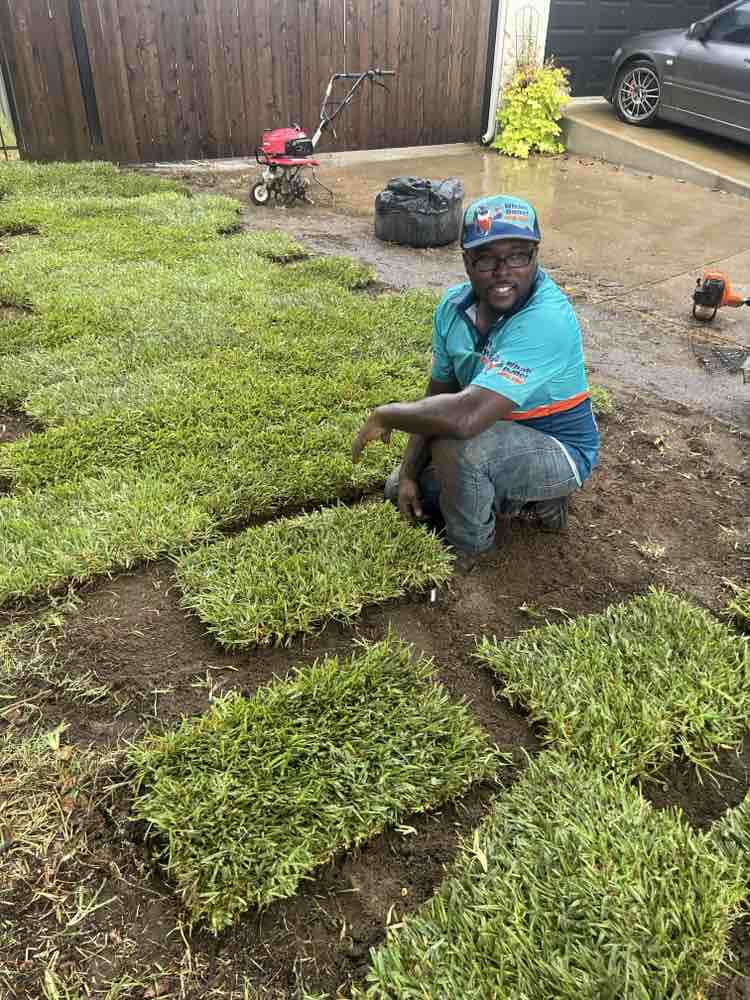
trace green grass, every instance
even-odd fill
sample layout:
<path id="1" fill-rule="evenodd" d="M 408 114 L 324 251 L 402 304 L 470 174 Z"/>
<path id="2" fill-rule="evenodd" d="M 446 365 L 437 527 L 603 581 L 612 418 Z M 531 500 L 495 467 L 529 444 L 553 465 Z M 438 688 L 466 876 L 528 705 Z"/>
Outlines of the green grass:
<path id="1" fill-rule="evenodd" d="M 729 929 L 744 896 L 744 881 L 737 864 L 715 849 L 710 835 L 692 831 L 679 813 L 654 811 L 624 776 L 607 776 L 564 755 L 546 753 L 496 802 L 490 815 L 463 847 L 453 870 L 434 898 L 389 935 L 388 943 L 374 954 L 368 986 L 352 994 L 370 1000 L 494 1000 L 507 997 L 546 1000 L 667 1000 L 698 997 L 719 971 Z"/>
<path id="2" fill-rule="evenodd" d="M 284 642 L 299 633 L 311 633 L 332 620 L 351 623 L 367 605 L 402 596 L 405 592 L 444 582 L 450 576 L 452 557 L 438 539 L 423 526 L 408 524 L 388 502 L 350 507 L 339 506 L 249 529 L 233 538 L 191 552 L 178 561 L 177 576 L 183 591 L 182 606 L 197 613 L 220 643 L 230 647 Z"/>
<path id="3" fill-rule="evenodd" d="M 445 690 L 432 682 L 429 662 L 412 660 L 409 648 L 389 640 L 365 647 L 349 660 L 328 659 L 299 670 L 292 679 L 260 688 L 252 699 L 232 694 L 218 700 L 206 716 L 185 720 L 177 730 L 147 739 L 132 750 L 131 760 L 137 791 L 135 813 L 147 822 L 160 859 L 183 899 L 190 918 L 220 931 L 246 910 L 294 894 L 302 880 L 339 851 L 364 842 L 397 820 L 454 796 L 472 782 L 494 776 L 500 759 L 463 706 L 452 704 Z"/>
<path id="4" fill-rule="evenodd" d="M 48 197 L 70 199 L 95 196 L 131 198 L 158 192 L 173 191 L 188 195 L 188 188 L 179 182 L 167 181 L 136 172 L 120 170 L 111 163 L 95 162 L 39 164 L 25 161 L 3 164 L 0 170 L 0 197 L 11 195 L 15 197 Z"/>
<path id="5" fill-rule="evenodd" d="M 603 386 L 592 384 L 590 388 L 592 407 L 595 415 L 600 417 L 611 416 L 615 411 L 615 403 L 610 391 Z"/>
<path id="6" fill-rule="evenodd" d="M 543 722 L 546 741 L 606 768 L 617 768 L 634 775 L 647 775 L 679 753 L 699 766 L 709 765 L 720 748 L 739 748 L 750 717 L 750 652 L 747 640 L 739 638 L 707 612 L 678 597 L 657 589 L 647 595 L 608 609 L 601 614 L 532 630 L 509 642 L 483 640 L 477 657 L 500 677 L 503 693 L 512 703 L 528 706 L 533 720 Z"/>
<path id="7" fill-rule="evenodd" d="M 732 595 L 725 609 L 725 615 L 732 620 L 739 626 L 746 629 L 750 626 L 750 586 L 742 585 L 730 580 L 724 581 L 730 590 Z"/>
<path id="8" fill-rule="evenodd" d="M 745 874 L 746 881 L 750 882 L 750 796 L 746 796 L 736 807 L 727 810 L 721 818 L 712 825 L 711 832 L 719 849 L 741 866 Z"/>
<path id="9" fill-rule="evenodd" d="M 307 260 L 301 245 L 280 233 L 235 233 L 238 203 L 214 196 L 187 197 L 181 187 L 100 164 L 38 166 L 20 162 L 1 174 L 0 233 L 35 231 L 37 235 L 6 236 L 0 283 L 0 301 L 27 311 L 0 313 L 0 405 L 22 409 L 49 429 L 0 448 L 0 475 L 12 482 L 12 495 L 0 497 L 0 602 L 163 553 L 172 553 L 248 516 L 267 516 L 288 505 L 330 501 L 345 492 L 380 485 L 398 458 L 398 448 L 373 447 L 355 469 L 350 462 L 351 442 L 368 409 L 388 399 L 421 396 L 429 363 L 430 317 L 436 298 L 429 293 L 371 296 L 360 292 L 374 278 L 371 269 L 346 259 Z"/>

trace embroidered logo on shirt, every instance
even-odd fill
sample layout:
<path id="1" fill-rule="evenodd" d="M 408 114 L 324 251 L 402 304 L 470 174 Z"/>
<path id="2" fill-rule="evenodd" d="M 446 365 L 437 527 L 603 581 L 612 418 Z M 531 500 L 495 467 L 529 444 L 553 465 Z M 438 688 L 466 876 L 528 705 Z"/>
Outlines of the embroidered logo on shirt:
<path id="1" fill-rule="evenodd" d="M 485 353 L 480 358 L 481 363 L 485 370 L 498 375 L 516 384 L 524 384 L 528 379 L 531 373 L 531 368 L 522 366 L 512 361 L 506 361 L 500 355 L 490 356 Z"/>

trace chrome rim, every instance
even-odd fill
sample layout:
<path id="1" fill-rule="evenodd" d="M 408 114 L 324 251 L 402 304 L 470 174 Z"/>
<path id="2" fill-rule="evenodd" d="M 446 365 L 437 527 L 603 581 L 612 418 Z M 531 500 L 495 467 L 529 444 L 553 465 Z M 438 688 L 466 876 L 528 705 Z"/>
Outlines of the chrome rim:
<path id="1" fill-rule="evenodd" d="M 265 184 L 260 184 L 255 186 L 253 192 L 254 196 L 258 202 L 265 203 L 269 197 L 269 190 Z"/>
<path id="2" fill-rule="evenodd" d="M 659 104 L 660 92 L 660 86 L 658 77 L 653 69 L 641 66 L 628 71 L 621 81 L 618 92 L 618 103 L 623 114 L 629 121 L 636 122 L 644 121 L 653 116 Z"/>

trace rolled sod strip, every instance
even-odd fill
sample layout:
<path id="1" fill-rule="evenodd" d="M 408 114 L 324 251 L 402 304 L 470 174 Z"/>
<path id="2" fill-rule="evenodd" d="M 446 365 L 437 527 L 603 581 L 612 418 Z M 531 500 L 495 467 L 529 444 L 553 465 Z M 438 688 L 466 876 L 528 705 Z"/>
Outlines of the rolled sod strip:
<path id="1" fill-rule="evenodd" d="M 363 648 L 348 660 L 330 658 L 299 670 L 292 679 L 262 687 L 253 698 L 231 695 L 220 699 L 206 716 L 185 720 L 174 732 L 147 738 L 132 749 L 136 816 L 147 821 L 156 853 L 184 901 L 190 919 L 220 931 L 246 910 L 295 893 L 301 880 L 339 851 L 364 842 L 394 822 L 457 795 L 471 783 L 494 776 L 503 759 L 463 706 L 452 702 L 443 687 L 432 682 L 430 662 L 412 660 L 409 648 L 390 639 Z"/>
<path id="2" fill-rule="evenodd" d="M 182 606 L 196 613 L 220 643 L 229 647 L 280 643 L 299 633 L 314 632 L 331 620 L 352 622 L 365 607 L 446 581 L 451 573 L 452 557 L 437 538 L 420 525 L 412 525 L 403 520 L 391 504 L 381 503 L 349 507 L 339 506 L 249 529 L 234 538 L 196 550 L 177 562 L 177 576 L 183 591 Z"/>
<path id="3" fill-rule="evenodd" d="M 715 848 L 710 834 L 693 832 L 678 813 L 655 811 L 624 775 L 609 776 L 569 756 L 546 751 L 496 803 L 487 819 L 463 845 L 452 872 L 435 897 L 391 933 L 385 946 L 375 953 L 367 986 L 352 995 L 370 1000 L 495 1000 L 514 997 L 529 1000 L 671 1000 L 699 996 L 720 970 L 728 932 L 739 909 L 745 886 L 739 866 Z"/>
<path id="4" fill-rule="evenodd" d="M 740 637 L 706 611 L 671 593 L 655 590 L 624 604 L 610 606 L 603 613 L 531 630 L 511 641 L 483 640 L 478 653 L 479 659 L 500 677 L 504 694 L 512 703 L 527 705 L 534 720 L 543 722 L 548 741 L 606 768 L 621 768 L 632 775 L 647 775 L 680 753 L 699 766 L 709 766 L 720 748 L 739 748 L 750 719 L 750 647 L 746 638 Z"/>

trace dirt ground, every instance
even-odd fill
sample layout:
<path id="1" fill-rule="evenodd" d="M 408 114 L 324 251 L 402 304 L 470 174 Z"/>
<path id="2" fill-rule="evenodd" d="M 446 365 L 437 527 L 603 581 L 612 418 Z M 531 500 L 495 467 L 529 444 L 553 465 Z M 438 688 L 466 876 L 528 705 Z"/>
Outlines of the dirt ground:
<path id="1" fill-rule="evenodd" d="M 598 610 L 655 585 L 668 587 L 719 613 L 727 599 L 726 578 L 747 581 L 750 574 L 750 421 L 724 423 L 712 409 L 653 392 L 660 373 L 621 337 L 624 323 L 634 338 L 654 319 L 598 306 L 585 316 L 594 379 L 613 389 L 616 413 L 602 420 L 603 445 L 600 468 L 572 502 L 568 533 L 556 537 L 514 518 L 500 524 L 496 550 L 456 576 L 432 601 L 427 593 L 366 610 L 354 630 L 332 625 L 314 638 L 277 649 L 228 654 L 211 642 L 197 619 L 181 611 L 171 563 L 163 561 L 85 585 L 56 651 L 62 667 L 72 674 L 91 670 L 112 694 L 85 708 L 63 695 L 39 692 L 30 709 L 12 722 L 21 729 L 67 722 L 71 739 L 105 749 L 156 724 L 165 725 L 208 708 L 211 692 L 235 688 L 248 693 L 297 664 L 330 652 L 349 651 L 354 637 L 379 638 L 390 628 L 435 660 L 438 676 L 456 698 L 463 698 L 502 750 L 512 751 L 519 767 L 540 749 L 539 733 L 495 691 L 491 676 L 472 658 L 477 636 L 509 637 L 545 621 Z M 93 851 L 83 861 L 60 861 L 60 878 L 70 886 L 103 887 L 100 898 L 111 902 L 63 933 L 44 896 L 31 903 L 20 882 L 16 897 L 4 900 L 23 925 L 12 957 L 18 967 L 17 999 L 39 997 L 40 941 L 56 941 L 58 971 L 81 974 L 91 991 L 126 975 L 139 981 L 117 996 L 147 1000 L 160 996 L 241 998 L 245 979 L 269 998 L 292 998 L 302 982 L 310 992 L 340 992 L 367 973 L 369 949 L 383 941 L 386 927 L 430 897 L 456 852 L 458 837 L 470 833 L 486 810 L 494 788 L 483 785 L 450 805 L 405 821 L 411 832 L 388 831 L 361 850 L 336 858 L 294 898 L 250 915 L 219 936 L 185 930 L 170 887 L 150 862 L 143 829 L 131 821 L 127 791 L 120 789 L 104 807 L 76 801 L 73 819 L 88 836 Z M 383 282 L 444 286 L 461 275 L 455 250 L 417 252 L 377 244 L 345 216 L 309 213 L 305 218 L 283 213 L 272 220 L 292 230 L 314 251 L 352 254 L 375 264 Z M 750 739 L 742 755 L 724 755 L 715 781 L 700 782 L 685 763 L 672 766 L 643 790 L 657 808 L 680 805 L 690 823 L 703 829 L 750 790 Z M 741 922 L 734 931 L 735 969 L 710 995 L 713 1000 L 750 997 L 750 922 Z M 0 414 L 0 442 L 34 430 L 22 414 Z M 557 278 L 580 292 L 579 307 L 586 306 L 585 290 L 598 280 L 557 266 Z M 37 614 L 39 609 L 23 605 L 0 614 L 0 624 Z M 629 369 L 616 375 L 608 351 L 629 352 Z M 247 226 L 268 225 L 268 216 L 247 207 L 243 216 Z M 679 378 L 707 378 L 687 355 Z M 28 876 L 42 884 L 48 857 Z"/>

